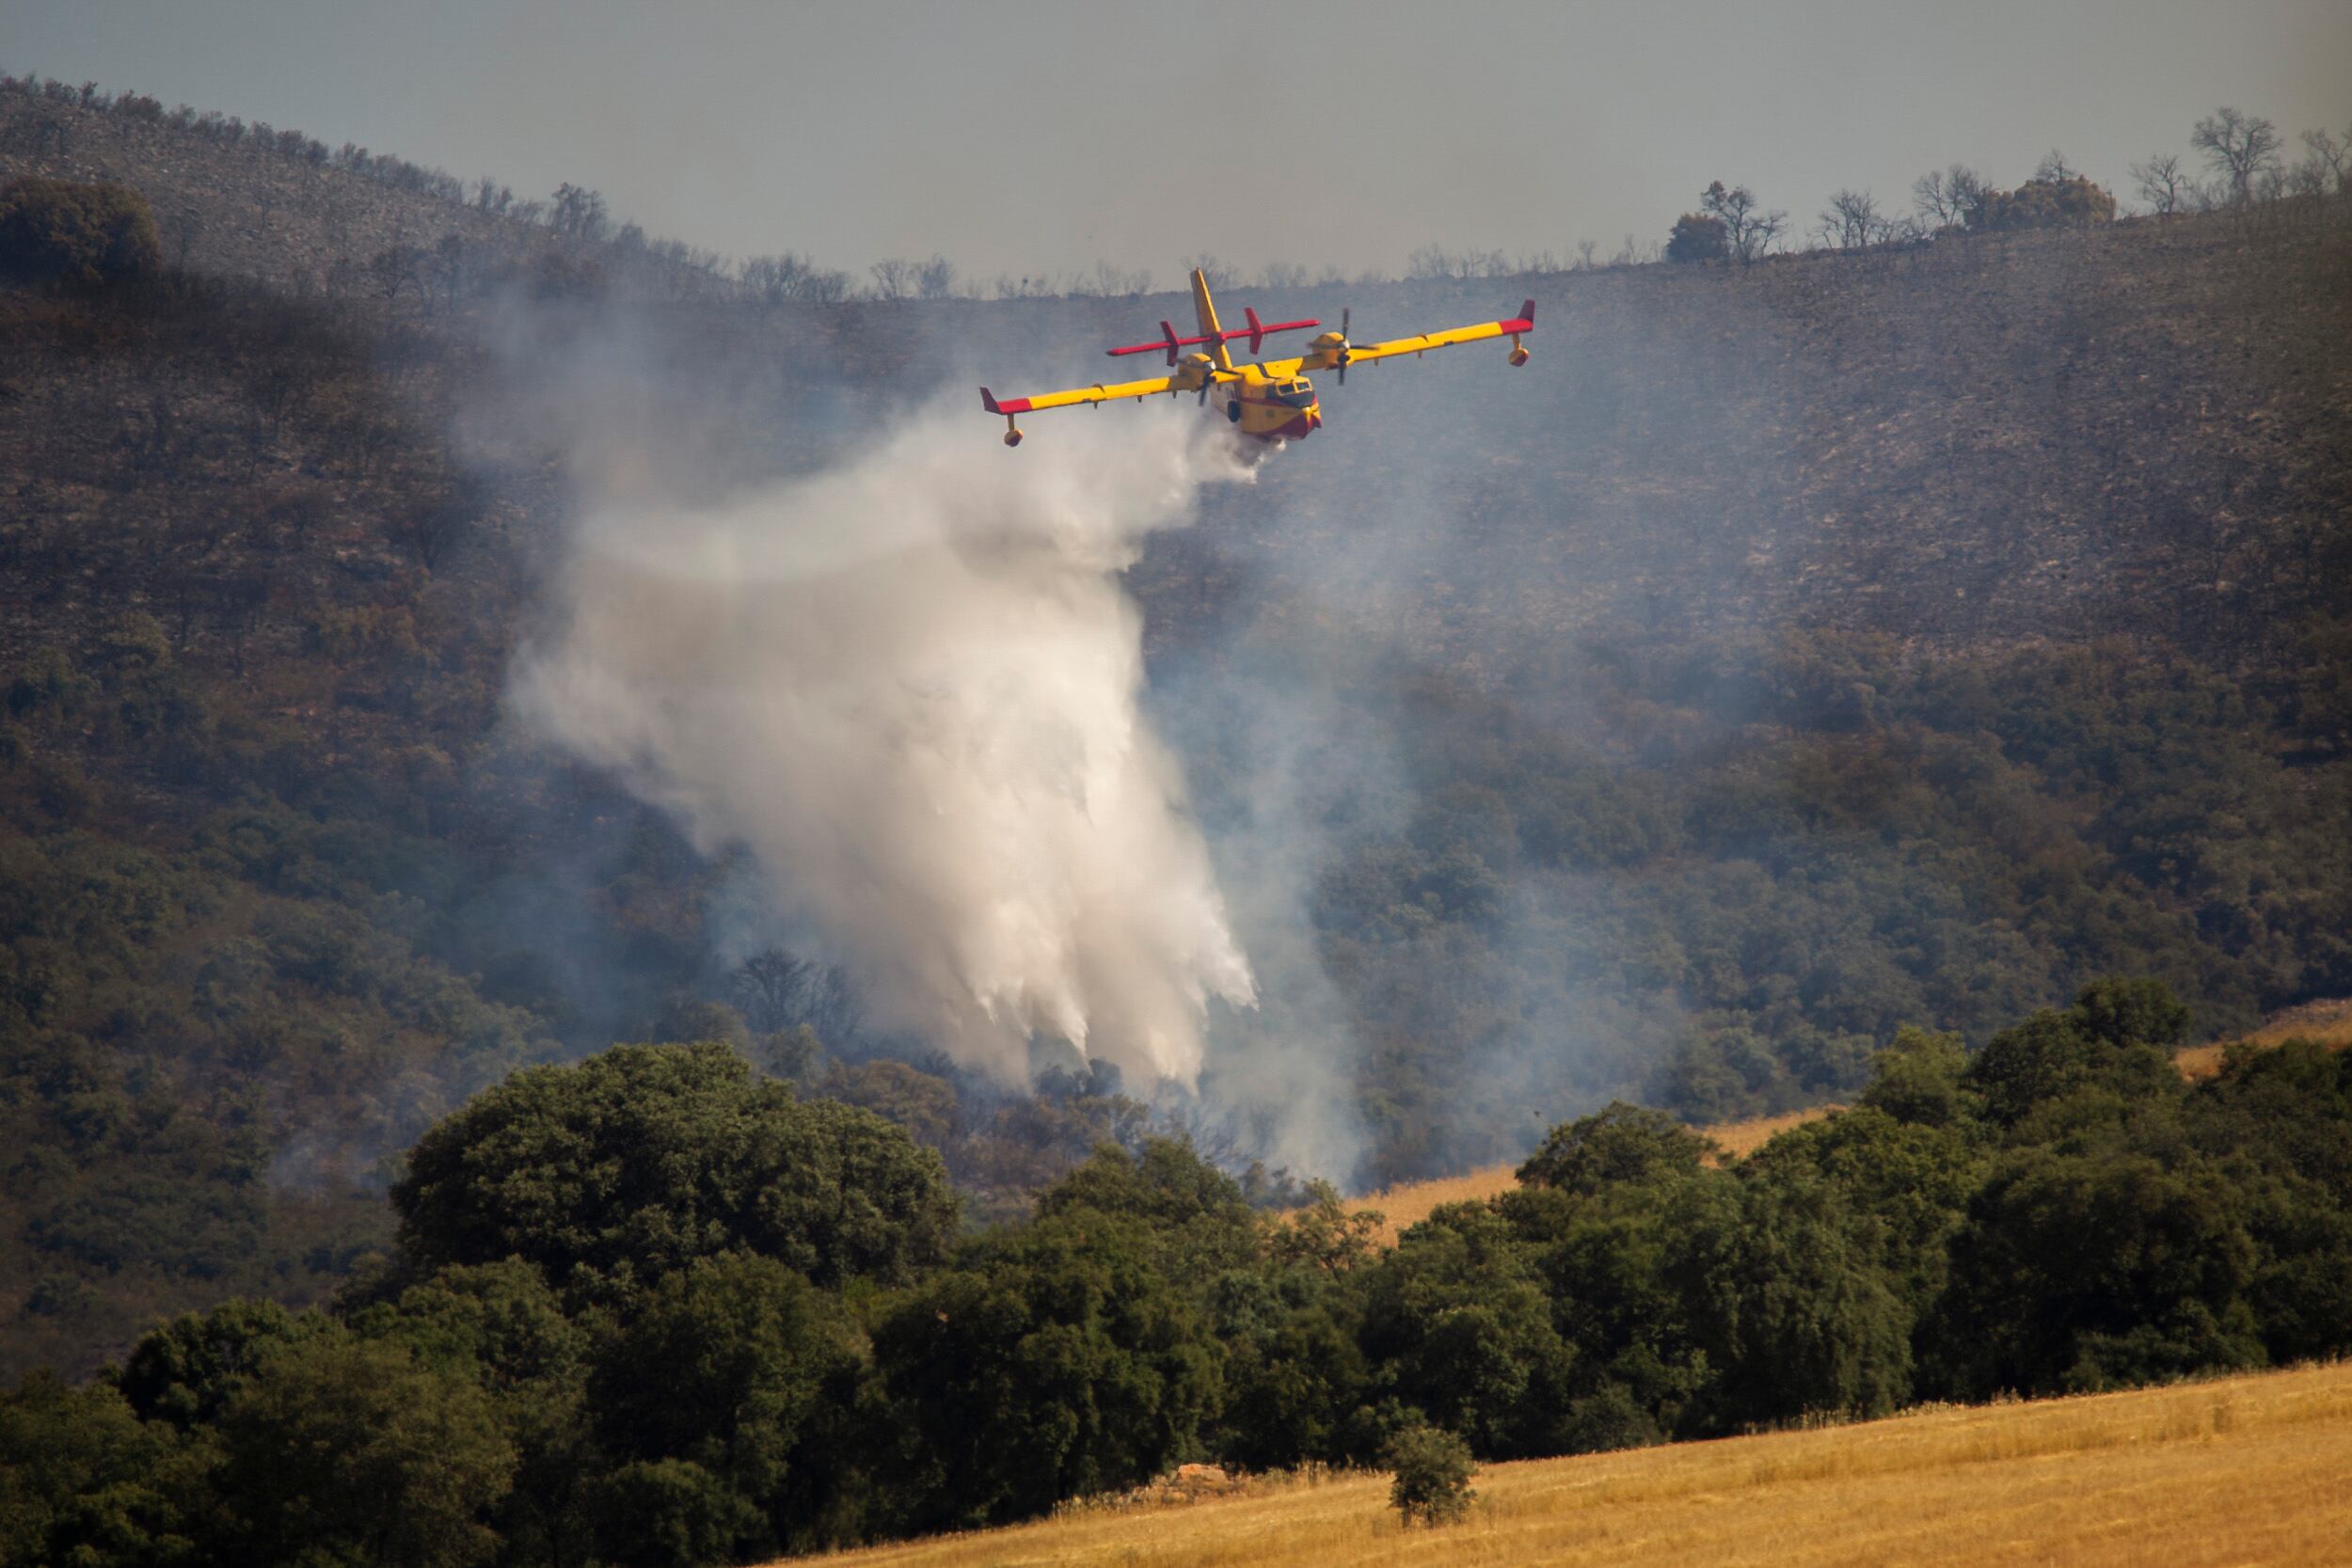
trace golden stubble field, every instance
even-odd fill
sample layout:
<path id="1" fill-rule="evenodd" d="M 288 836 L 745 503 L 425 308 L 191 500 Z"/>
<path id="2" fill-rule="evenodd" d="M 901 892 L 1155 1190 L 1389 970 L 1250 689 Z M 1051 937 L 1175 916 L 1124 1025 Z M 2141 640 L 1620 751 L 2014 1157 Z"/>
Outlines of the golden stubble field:
<path id="1" fill-rule="evenodd" d="M 834 1556 L 843 1568 L 1347 1568 L 1351 1565 L 1610 1565 L 1613 1568 L 1826 1568 L 1830 1565 L 2051 1564 L 2093 1568 L 2352 1563 L 2352 1365 L 2338 1364 L 2104 1396 L 1967 1408 L 1930 1407 L 1877 1422 L 1486 1467 L 1470 1517 L 1456 1526 L 1406 1530 L 1386 1504 L 1386 1477 L 1266 1478 L 1233 1495 L 1185 1502 L 1080 1508 L 1050 1521 Z"/>

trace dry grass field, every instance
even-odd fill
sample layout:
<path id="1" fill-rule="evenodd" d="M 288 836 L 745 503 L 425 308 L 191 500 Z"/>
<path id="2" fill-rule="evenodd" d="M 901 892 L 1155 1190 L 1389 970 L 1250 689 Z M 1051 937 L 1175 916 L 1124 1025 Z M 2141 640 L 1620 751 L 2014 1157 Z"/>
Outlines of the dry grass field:
<path id="1" fill-rule="evenodd" d="M 2262 1028 L 2244 1037 L 2244 1044 L 2275 1045 L 2296 1037 L 2337 1047 L 2352 1046 L 2352 998 L 2312 1003 L 2273 1015 Z M 2218 1042 L 2180 1051 L 2174 1058 L 2184 1075 L 2193 1080 L 2213 1076 L 2218 1071 L 2228 1042 Z"/>
<path id="2" fill-rule="evenodd" d="M 1487 1467 L 1477 1479 L 1478 1502 L 1461 1525 L 1404 1530 L 1387 1505 L 1385 1476 L 1257 1480 L 1234 1495 L 1190 1501 L 1081 1508 L 1039 1524 L 838 1555 L 843 1568 L 1066 1568 L 1099 1563 L 1142 1568 L 1342 1568 L 1345 1565 L 1622 1565 L 1626 1568 L 1828 1568 L 1832 1565 L 2062 1563 L 2074 1568 L 2352 1562 L 2352 1366 L 2339 1364 L 2120 1394 L 1968 1408 L 1929 1408 L 1873 1423 Z"/>

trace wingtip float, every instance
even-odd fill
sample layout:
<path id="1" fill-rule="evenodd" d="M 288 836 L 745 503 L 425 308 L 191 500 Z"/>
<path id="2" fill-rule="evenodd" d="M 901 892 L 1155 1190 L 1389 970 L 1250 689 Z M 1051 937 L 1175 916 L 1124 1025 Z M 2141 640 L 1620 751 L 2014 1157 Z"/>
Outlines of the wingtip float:
<path id="1" fill-rule="evenodd" d="M 1256 358 L 1269 334 L 1319 327 L 1318 319 L 1265 324 L 1248 308 L 1244 327 L 1221 328 L 1205 275 L 1196 268 L 1190 277 L 1198 322 L 1198 336 L 1179 338 L 1171 322 L 1163 321 L 1158 341 L 1107 349 L 1110 357 L 1164 352 L 1170 374 L 1149 379 L 1073 388 L 1030 397 L 997 400 L 986 386 L 980 388 L 984 411 L 1006 418 L 1005 445 L 1016 448 L 1025 436 L 1016 420 L 1018 415 L 1050 408 L 1191 392 L 1203 406 L 1214 389 L 1224 388 L 1226 417 L 1241 434 L 1267 443 L 1302 437 L 1321 426 L 1322 414 L 1310 372 L 1334 370 L 1342 386 L 1352 364 L 1505 337 L 1512 342 L 1506 362 L 1515 367 L 1526 365 L 1532 352 L 1520 340 L 1534 328 L 1535 301 L 1525 300 L 1517 317 L 1360 346 L 1348 339 L 1349 312 L 1343 311 L 1341 328 L 1316 335 L 1301 356 L 1267 361 Z M 1228 344 L 1247 340 L 1251 359 L 1236 363 Z"/>

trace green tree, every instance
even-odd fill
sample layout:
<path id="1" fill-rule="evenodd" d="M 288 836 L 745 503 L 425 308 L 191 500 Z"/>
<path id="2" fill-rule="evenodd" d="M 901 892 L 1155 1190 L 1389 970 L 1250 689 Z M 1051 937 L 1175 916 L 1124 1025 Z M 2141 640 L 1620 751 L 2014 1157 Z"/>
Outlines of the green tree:
<path id="1" fill-rule="evenodd" d="M 1212 1451 L 1252 1470 L 1295 1467 L 1310 1460 L 1334 1464 L 1346 1460 L 1349 1421 L 1363 1403 L 1370 1375 L 1349 1314 L 1328 1288 L 1302 1300 L 1271 1285 L 1262 1275 L 1239 1277 L 1263 1288 L 1269 1300 L 1248 1312 L 1232 1312 L 1229 1299 L 1213 1325 L 1227 1354 L 1222 1377 L 1224 1396 Z"/>
<path id="2" fill-rule="evenodd" d="M 1650 1184 L 1697 1173 L 1717 1150 L 1712 1142 L 1661 1112 L 1614 1101 L 1599 1112 L 1552 1129 L 1537 1150 L 1518 1168 L 1517 1177 L 1522 1185 L 1549 1188 L 1590 1197 L 1618 1184 Z"/>
<path id="3" fill-rule="evenodd" d="M 738 1543 L 765 1525 L 757 1511 L 719 1479 L 690 1460 L 631 1461 L 596 1479 L 591 1492 L 596 1540 L 602 1559 L 623 1568 L 703 1568 L 730 1560 L 739 1550 Z"/>
<path id="4" fill-rule="evenodd" d="M 1090 1211 L 1139 1222 L 1138 1233 L 1152 1238 L 1159 1266 L 1172 1278 L 1206 1280 L 1223 1270 L 1253 1262 L 1260 1249 L 1262 1225 L 1235 1180 L 1203 1159 L 1184 1140 L 1148 1138 L 1134 1155 L 1115 1144 L 1100 1144 L 1089 1159 L 1038 1196 L 1037 1212 L 1042 1218 Z"/>
<path id="5" fill-rule="evenodd" d="M 1933 1127 L 1951 1127 L 1972 1118 L 1980 1107 L 1964 1083 L 1969 1058 L 1959 1035 L 1933 1033 L 1907 1026 L 1899 1029 L 1891 1044 L 1873 1058 L 1873 1076 L 1858 1098 L 1860 1104 L 1905 1124 Z"/>
<path id="6" fill-rule="evenodd" d="M 270 1354 L 325 1333 L 328 1325 L 314 1314 L 297 1318 L 274 1302 L 233 1299 L 201 1313 L 187 1313 L 150 1332 L 137 1342 L 113 1379 L 132 1409 L 144 1418 L 164 1421 L 184 1432 L 215 1421 L 229 1399 L 246 1385 Z"/>
<path id="7" fill-rule="evenodd" d="M 224 1405 L 219 1425 L 226 1454 L 219 1473 L 221 1499 L 234 1520 L 234 1558 L 249 1561 L 370 1562 L 390 1568 L 461 1568 L 491 1560 L 499 1543 L 490 1522 L 512 1484 L 516 1458 L 485 1394 L 473 1382 L 421 1366 L 407 1346 L 340 1334 L 322 1336 L 272 1355 Z"/>
<path id="8" fill-rule="evenodd" d="M 539 1266 L 568 1300 L 628 1299 L 692 1259 L 736 1249 L 773 1258 L 825 1285 L 858 1276 L 900 1281 L 941 1254 L 955 1222 L 955 1206 L 939 1157 L 872 1114 L 831 1101 L 799 1102 L 785 1085 L 755 1080 L 747 1063 L 723 1045 L 708 1042 L 679 1046 L 619 1046 L 574 1066 L 528 1069 L 470 1101 L 421 1138 L 392 1196 L 402 1253 L 419 1270 L 518 1257 Z"/>
<path id="9" fill-rule="evenodd" d="M 912 1528 L 964 1528 L 1039 1515 L 1065 1497 L 1136 1485 L 1156 1474 L 1189 1448 L 1218 1393 L 1217 1357 L 1185 1295 L 1153 1266 L 1154 1243 L 1134 1220 L 1081 1210 L 976 1243 L 958 1269 L 926 1281 L 875 1328 L 873 1349 L 895 1447 L 890 1466 L 904 1489 L 898 1517 Z"/>
<path id="10" fill-rule="evenodd" d="M 1509 1223 L 1483 1204 L 1444 1205 L 1403 1235 L 1395 1250 L 1363 1274 L 1362 1345 L 1382 1381 L 1399 1399 L 1466 1439 L 1475 1452 L 1505 1459 L 1558 1450 L 1557 1424 L 1567 1392 L 1573 1354 L 1557 1333 L 1541 1280 Z"/>
<path id="11" fill-rule="evenodd" d="M 2115 1148 L 2074 1155 L 2032 1148 L 2007 1155 L 1970 1204 L 1966 1225 L 1953 1242 L 1949 1289 L 1937 1331 L 1952 1348 L 1963 1395 L 2104 1389 L 2203 1369 L 2257 1366 L 2265 1358 L 2257 1325 L 2244 1295 L 2259 1262 L 2241 1196 L 2217 1169 L 2194 1158 L 2172 1169 L 2153 1156 Z"/>
<path id="12" fill-rule="evenodd" d="M 2085 988 L 2074 1006 L 2064 1012 L 2045 1010 L 1994 1035 L 1968 1065 L 1965 1085 L 1981 1096 L 1985 1117 L 2005 1128 L 2015 1129 L 2039 1108 L 2086 1089 L 2098 1089 L 2124 1099 L 2177 1099 L 2182 1091 L 2179 1078 L 2163 1049 L 2185 1029 L 2186 1016 L 2162 986 L 2153 982 L 2100 981 Z"/>
<path id="13" fill-rule="evenodd" d="M 490 1397 L 495 1418 L 516 1455 L 515 1484 L 493 1518 L 506 1560 L 561 1564 L 582 1561 L 590 1546 L 586 1484 L 596 1461 L 587 1394 L 591 1331 L 567 1317 L 540 1271 L 517 1259 L 498 1263 L 449 1268 L 354 1316 L 351 1326 L 362 1336 L 393 1339 L 412 1348 L 421 1365 L 445 1375 L 471 1379 Z"/>
<path id="14" fill-rule="evenodd" d="M 1382 1465 L 1392 1472 L 1391 1501 L 1408 1528 L 1417 1520 L 1430 1527 L 1454 1521 L 1466 1514 L 1476 1495 L 1470 1483 L 1477 1471 L 1470 1447 L 1455 1433 L 1423 1424 L 1415 1424 L 1394 1433 L 1384 1446 L 1380 1458 Z"/>
<path id="15" fill-rule="evenodd" d="M 1768 1179 L 1689 1186 L 1674 1211 L 1667 1275 L 1714 1376 L 1696 1400 L 1692 1425 L 1716 1433 L 1815 1412 L 1880 1416 L 1903 1402 L 1911 1392 L 1913 1325 L 1900 1293 L 1881 1261 L 1870 1224 L 1831 1184 L 1813 1179 Z"/>
<path id="16" fill-rule="evenodd" d="M 661 1280 L 634 1317 L 596 1350 L 589 1403 L 602 1447 L 625 1464 L 686 1461 L 737 1504 L 728 1555 L 746 1560 L 824 1544 L 829 1509 L 847 1468 L 841 1419 L 852 1404 L 861 1363 L 834 1303 L 784 1265 L 764 1257 L 725 1256 L 699 1260 Z M 623 1484 L 640 1491 L 654 1484 L 651 1471 Z M 664 1487 L 680 1481 L 680 1472 L 661 1471 Z"/>
<path id="17" fill-rule="evenodd" d="M 193 1557 L 193 1515 L 200 1511 L 203 1453 L 185 1449 L 169 1426 L 141 1422 L 118 1392 L 102 1382 L 73 1388 L 40 1371 L 0 1397 L 0 1568 L 42 1568 L 72 1563 L 76 1568 L 166 1568 Z"/>

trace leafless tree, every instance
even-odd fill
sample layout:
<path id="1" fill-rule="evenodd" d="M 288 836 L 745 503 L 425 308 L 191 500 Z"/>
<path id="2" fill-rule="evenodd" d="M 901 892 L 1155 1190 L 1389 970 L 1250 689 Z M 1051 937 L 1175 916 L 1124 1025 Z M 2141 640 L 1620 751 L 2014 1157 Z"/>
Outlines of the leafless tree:
<path id="1" fill-rule="evenodd" d="M 952 262 L 943 256 L 937 254 L 918 266 L 915 280 L 916 293 L 924 300 L 943 300 L 954 294 L 957 279 L 957 270 Z"/>
<path id="2" fill-rule="evenodd" d="M 1308 268 L 1297 263 L 1286 261 L 1271 261 L 1260 273 L 1259 286 L 1267 290 L 1305 288 L 1309 280 Z"/>
<path id="3" fill-rule="evenodd" d="M 1131 297 L 1151 292 L 1152 278 L 1149 269 L 1121 270 L 1105 260 L 1098 260 L 1091 271 L 1073 281 L 1073 292 L 1104 298 Z"/>
<path id="4" fill-rule="evenodd" d="M 421 248 L 397 240 L 374 254 L 367 264 L 367 275 L 372 291 L 389 303 L 395 300 L 404 290 L 413 293 L 421 300 L 424 296 L 422 280 L 425 254 Z"/>
<path id="5" fill-rule="evenodd" d="M 549 208 L 551 229 L 560 234 L 588 243 L 596 243 L 606 238 L 610 230 L 610 215 L 605 199 L 600 193 L 566 182 L 558 186 Z"/>
<path id="6" fill-rule="evenodd" d="M 445 307 L 453 308 L 465 283 L 471 253 L 462 236 L 453 232 L 444 236 L 437 244 L 426 265 L 433 281 L 439 288 Z"/>
<path id="7" fill-rule="evenodd" d="M 2339 139 L 2326 130 L 2303 132 L 2300 138 L 2307 150 L 2307 163 L 2315 163 L 2325 170 L 2328 187 L 2338 194 L 2352 192 L 2352 128 L 2347 128 L 2344 138 Z"/>
<path id="8" fill-rule="evenodd" d="M 1433 243 L 1417 247 L 1406 259 L 1406 277 L 1411 278 L 1453 277 L 1460 276 L 1460 261 L 1441 246 Z"/>
<path id="9" fill-rule="evenodd" d="M 1744 265 L 1765 254 L 1786 227 L 1787 214 L 1779 210 L 1764 211 L 1747 187 L 1740 185 L 1726 189 L 1721 182 L 1714 182 L 1702 193 L 1701 211 L 1724 222 L 1729 255 Z"/>
<path id="10" fill-rule="evenodd" d="M 1625 235 L 1619 250 L 1610 259 L 1609 266 L 1634 266 L 1658 261 L 1662 256 L 1663 246 L 1661 242 L 1642 243 L 1631 231 Z"/>
<path id="11" fill-rule="evenodd" d="M 2062 150 L 2053 148 L 2038 165 L 2031 178 L 2037 182 L 2058 183 L 2077 178 L 2079 173 L 2068 164 Z"/>
<path id="12" fill-rule="evenodd" d="M 1590 271 L 1595 268 L 1597 243 L 1590 239 L 1581 239 L 1577 243 L 1578 266 L 1582 270 Z"/>
<path id="13" fill-rule="evenodd" d="M 1051 296 L 1055 292 L 1052 280 L 1047 277 L 1024 275 L 1018 277 L 1000 274 L 993 285 L 993 296 L 1001 300 L 1042 298 Z M 1214 286 L 1216 275 L 1211 274 Z"/>
<path id="14" fill-rule="evenodd" d="M 1835 193 L 1818 219 L 1817 230 L 1826 245 L 1836 249 L 1865 250 L 1888 237 L 1888 223 L 1871 193 L 1842 189 Z"/>
<path id="15" fill-rule="evenodd" d="M 1186 259 L 1183 264 L 1187 273 L 1197 269 L 1203 273 L 1213 290 L 1224 289 L 1239 280 L 1239 274 L 1230 263 L 1211 253 L 1204 252 Z"/>
<path id="16" fill-rule="evenodd" d="M 902 259 L 886 258 L 872 264 L 869 269 L 875 296 L 886 302 L 898 302 L 913 297 L 915 291 L 919 270 L 918 263 Z"/>
<path id="17" fill-rule="evenodd" d="M 2133 165 L 2131 170 L 2137 183 L 2137 192 L 2158 217 L 2169 217 L 2184 210 L 2192 198 L 2191 182 L 2177 154 L 2160 153 L 2142 163 Z"/>
<path id="18" fill-rule="evenodd" d="M 764 1035 L 786 1029 L 798 1021 L 800 1002 L 817 967 L 779 947 L 771 947 L 744 959 L 730 976 L 730 989 L 736 1004 L 755 1031 Z"/>
<path id="19" fill-rule="evenodd" d="M 2199 120 L 2190 139 L 2192 148 L 2204 154 L 2223 190 L 2226 202 L 2244 207 L 2257 196 L 2265 174 L 2277 168 L 2282 141 L 2272 121 L 2226 106 Z"/>
<path id="20" fill-rule="evenodd" d="M 1935 227 L 1964 225 L 1981 202 L 1985 187 L 1983 180 L 1972 167 L 1956 162 L 1944 170 L 1928 172 L 1915 180 L 1912 187 L 1915 212 L 1922 220 L 1931 220 Z"/>
<path id="21" fill-rule="evenodd" d="M 203 223 L 193 207 L 183 207 L 167 211 L 160 219 L 164 239 L 170 251 L 173 267 L 187 269 L 194 246 L 203 230 Z"/>
<path id="22" fill-rule="evenodd" d="M 2331 170 L 2326 159 L 2314 153 L 2311 153 L 2284 171 L 2281 183 L 2284 194 L 2315 210 L 2328 195 L 2332 183 Z"/>

